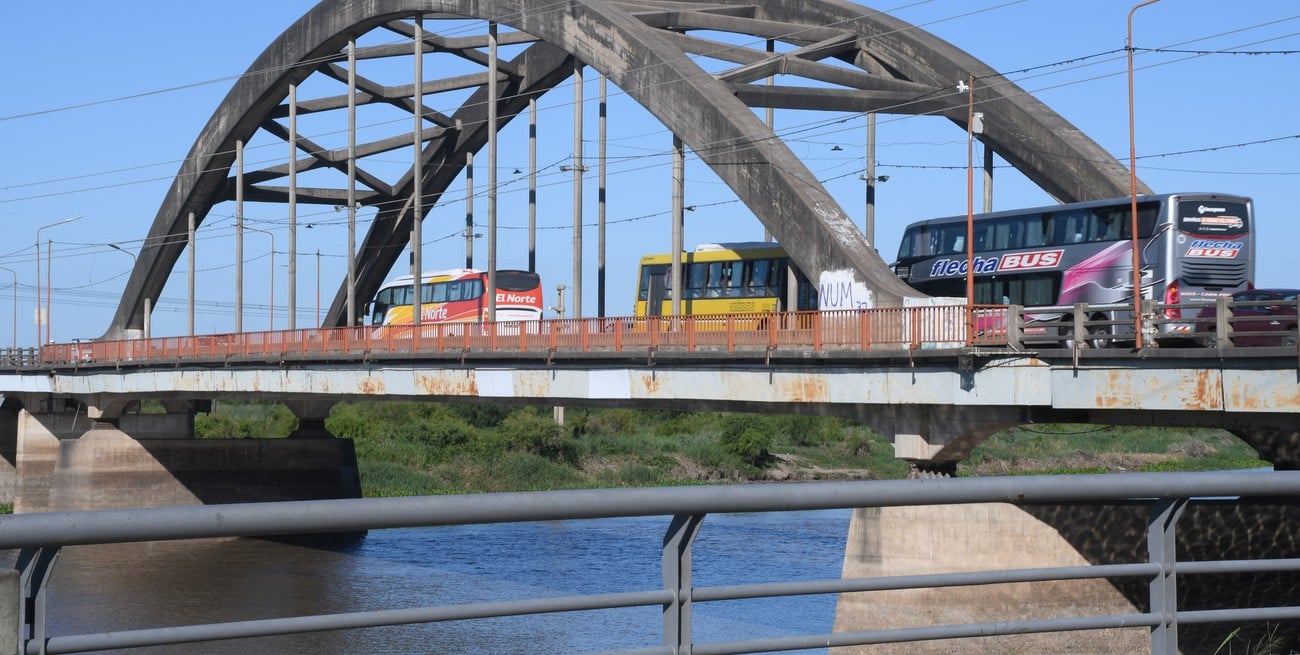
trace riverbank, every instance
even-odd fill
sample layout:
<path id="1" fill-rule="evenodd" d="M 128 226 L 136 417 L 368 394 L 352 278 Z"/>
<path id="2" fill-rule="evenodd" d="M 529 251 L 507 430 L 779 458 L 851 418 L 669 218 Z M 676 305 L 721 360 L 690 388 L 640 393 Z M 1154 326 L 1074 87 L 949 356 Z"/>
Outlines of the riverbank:
<path id="1" fill-rule="evenodd" d="M 407 402 L 337 404 L 326 424 L 334 435 L 355 441 L 364 494 L 368 497 L 606 487 L 654 486 L 727 482 L 902 478 L 908 473 L 906 464 L 894 458 L 891 444 L 864 426 L 829 417 L 566 408 L 564 425 L 556 425 L 551 409 Z M 1251 468 L 1264 465 L 1247 445 L 1222 430 L 1136 428 L 1083 425 L 1035 425 L 1008 430 L 985 441 L 958 469 L 959 475 L 990 475 Z M 284 437 L 294 430 L 297 420 L 280 404 L 222 404 L 196 419 L 196 434 L 208 438 Z"/>

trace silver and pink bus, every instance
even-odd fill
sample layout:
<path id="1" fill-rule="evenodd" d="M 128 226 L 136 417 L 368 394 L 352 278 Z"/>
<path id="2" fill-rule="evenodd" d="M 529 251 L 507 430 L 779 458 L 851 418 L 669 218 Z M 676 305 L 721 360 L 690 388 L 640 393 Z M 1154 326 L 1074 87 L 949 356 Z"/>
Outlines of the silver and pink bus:
<path id="1" fill-rule="evenodd" d="M 974 303 L 1060 308 L 1085 303 L 1092 306 L 1133 303 L 1133 271 L 1130 197 L 975 215 L 974 220 Z M 1254 286 L 1254 218 L 1251 198 L 1217 193 L 1174 193 L 1137 197 L 1141 297 L 1170 305 L 1213 302 L 1216 297 Z M 894 267 L 896 274 L 917 290 L 932 296 L 966 298 L 967 245 L 967 217 L 963 215 L 915 222 L 906 228 Z M 1185 311 L 1166 307 L 1159 339 L 1189 338 L 1195 324 L 1179 322 Z M 1073 315 L 1059 309 L 1034 315 L 1039 334 L 1051 339 L 1068 332 L 1042 326 L 1049 322 L 1072 323 Z M 1131 321 L 1132 311 L 1113 310 L 1083 317 L 1092 321 Z M 1121 336 L 1124 328 L 1116 324 L 1114 332 Z M 1197 311 L 1189 310 L 1185 317 L 1191 319 Z"/>

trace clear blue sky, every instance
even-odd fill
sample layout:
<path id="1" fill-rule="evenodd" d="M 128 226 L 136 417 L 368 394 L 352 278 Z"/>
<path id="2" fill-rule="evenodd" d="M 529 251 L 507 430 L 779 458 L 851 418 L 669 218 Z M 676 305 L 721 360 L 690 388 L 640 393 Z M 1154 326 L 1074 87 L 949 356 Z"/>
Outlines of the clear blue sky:
<path id="1" fill-rule="evenodd" d="M 127 3 L 85 3 L 57 12 L 35 3 L 6 3 L 0 14 L 7 87 L 0 99 L 0 218 L 8 238 L 0 253 L 0 265 L 15 271 L 19 284 L 17 344 L 34 344 L 34 247 L 37 228 L 78 215 L 80 220 L 43 230 L 40 241 L 53 240 L 53 339 L 99 336 L 107 327 L 132 263 L 130 254 L 139 247 L 180 162 L 234 80 L 284 29 L 316 3 L 309 1 L 186 3 L 137 0 Z M 1212 190 L 1249 195 L 1257 201 L 1258 286 L 1300 285 L 1292 264 L 1300 227 L 1288 201 L 1300 181 L 1300 86 L 1300 8 L 1284 1 L 1165 0 L 1137 11 L 1134 46 L 1240 54 L 1142 53 L 1136 58 L 1138 175 L 1156 191 Z M 1129 144 L 1124 46 L 1129 0 L 933 0 L 866 3 L 934 33 L 1007 75 L 1126 163 Z M 629 314 L 637 259 L 643 253 L 669 250 L 669 133 L 611 88 L 609 207 L 607 314 Z M 877 191 L 877 242 L 887 261 L 892 259 L 903 224 L 920 218 L 965 213 L 965 133 L 942 119 L 880 116 L 876 173 L 890 177 Z M 557 169 L 572 156 L 572 89 L 565 84 L 542 100 L 540 204 L 539 265 L 550 305 L 556 284 L 572 285 L 571 179 Z M 862 182 L 864 122 L 860 117 L 777 112 L 777 129 L 860 225 L 864 211 Z M 229 331 L 233 325 L 233 206 L 218 206 L 200 231 L 198 332 Z M 762 227 L 707 168 L 695 163 L 687 174 L 687 247 L 701 242 L 762 239 Z M 298 324 L 305 327 L 315 319 L 316 251 L 321 250 L 322 304 L 327 305 L 344 273 L 345 231 L 336 212 L 304 207 L 298 220 L 319 225 L 299 232 Z M 463 182 L 456 182 L 425 224 L 426 270 L 463 265 L 464 240 L 452 236 L 464 225 Z M 269 324 L 270 237 L 248 232 L 244 329 L 263 329 Z M 248 224 L 275 233 L 275 325 L 286 325 L 287 240 L 283 208 L 247 207 Z M 186 331 L 184 256 L 153 317 L 156 336 Z M 1052 200 L 1008 167 L 996 169 L 994 209 L 1049 204 Z M 515 168 L 526 169 L 525 120 L 502 132 L 500 181 L 510 181 Z M 498 213 L 502 227 L 526 226 L 526 183 L 516 182 L 502 188 Z M 596 230 L 585 230 L 583 315 L 596 315 Z M 505 228 L 499 252 L 501 267 L 527 266 L 525 231 Z M 586 157 L 592 165 L 596 154 L 596 84 L 592 73 L 586 86 Z M 9 346 L 10 275 L 0 273 L 0 346 Z M 595 167 L 586 184 L 584 223 L 596 221 Z M 486 200 L 475 201 L 476 222 L 486 224 Z M 477 171 L 480 195 L 486 180 L 484 152 Z M 486 264 L 486 243 L 479 240 L 475 264 Z"/>

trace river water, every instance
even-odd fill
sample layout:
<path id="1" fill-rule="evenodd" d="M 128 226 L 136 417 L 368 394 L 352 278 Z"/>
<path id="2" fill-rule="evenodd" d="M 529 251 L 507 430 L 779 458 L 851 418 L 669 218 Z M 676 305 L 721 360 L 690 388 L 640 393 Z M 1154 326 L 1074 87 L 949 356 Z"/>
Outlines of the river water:
<path id="1" fill-rule="evenodd" d="M 51 636 L 79 633 L 377 609 L 387 609 L 578 594 L 638 591 L 661 588 L 660 548 L 669 517 L 635 518 L 375 531 L 342 544 L 308 545 L 249 539 L 172 542 L 64 548 L 50 582 Z M 130 652 L 220 654 L 271 653 L 304 654 L 423 653 L 472 655 L 578 653 L 658 646 L 662 630 L 658 606 L 392 627 L 151 648 Z M 840 578 L 850 510 L 808 512 L 714 515 L 707 517 L 693 549 L 695 586 Z M 831 632 L 836 601 L 835 595 L 694 604 L 694 643 Z"/>

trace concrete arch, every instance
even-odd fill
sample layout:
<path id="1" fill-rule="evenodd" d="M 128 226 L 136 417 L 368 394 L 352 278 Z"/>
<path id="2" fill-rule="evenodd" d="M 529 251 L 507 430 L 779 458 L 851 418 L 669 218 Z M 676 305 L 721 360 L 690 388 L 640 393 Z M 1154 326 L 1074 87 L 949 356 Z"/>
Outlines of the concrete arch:
<path id="1" fill-rule="evenodd" d="M 1014 85 L 959 49 L 890 16 L 840 0 L 773 0 L 690 3 L 653 1 L 551 4 L 534 8 L 503 0 L 324 0 L 277 38 L 238 81 L 201 132 L 157 213 L 106 337 L 117 337 L 139 332 L 145 299 L 156 300 L 184 248 L 189 213 L 200 223 L 213 205 L 233 197 L 231 174 L 235 145 L 263 128 L 273 133 L 290 85 L 332 67 L 351 39 L 383 26 L 400 34 L 413 16 L 473 18 L 496 22 L 520 31 L 531 45 L 505 67 L 506 88 L 498 106 L 503 125 L 534 97 L 568 78 L 575 58 L 609 78 L 682 140 L 725 181 L 813 279 L 830 270 L 846 273 L 872 293 L 871 304 L 888 306 L 917 293 L 899 281 L 808 169 L 750 110 L 755 106 L 942 114 L 964 127 L 966 99 L 952 84 L 972 73 L 986 83 L 977 90 L 977 102 L 998 108 L 989 113 L 985 143 L 1061 201 L 1126 194 L 1128 172 L 1090 139 Z M 372 296 L 405 245 L 412 218 L 408 205 L 413 187 L 410 171 L 394 184 L 364 178 L 370 189 L 359 201 L 380 209 L 358 258 L 356 298 Z M 486 89 L 480 87 L 451 117 L 437 116 L 425 144 L 425 199 L 435 201 L 460 172 L 466 152 L 476 152 L 486 141 Z M 692 29 L 776 37 L 796 49 L 783 54 L 733 52 L 739 67 L 710 75 L 688 55 L 707 41 L 690 36 Z M 765 89 L 746 83 L 776 70 L 817 80 L 820 86 Z M 346 280 L 336 295 L 324 324 L 345 324 Z M 251 200 L 278 200 L 281 192 L 268 187 L 252 187 L 246 197 Z M 319 191 L 304 202 L 327 203 L 341 201 L 340 192 Z M 284 172 L 279 166 L 253 176 L 253 185 Z M 337 158 L 317 157 L 316 165 L 338 167 Z M 413 100 L 383 99 L 414 111 Z M 820 63 L 827 57 L 852 65 L 848 67 Z M 468 128 L 456 131 L 456 117 Z"/>

